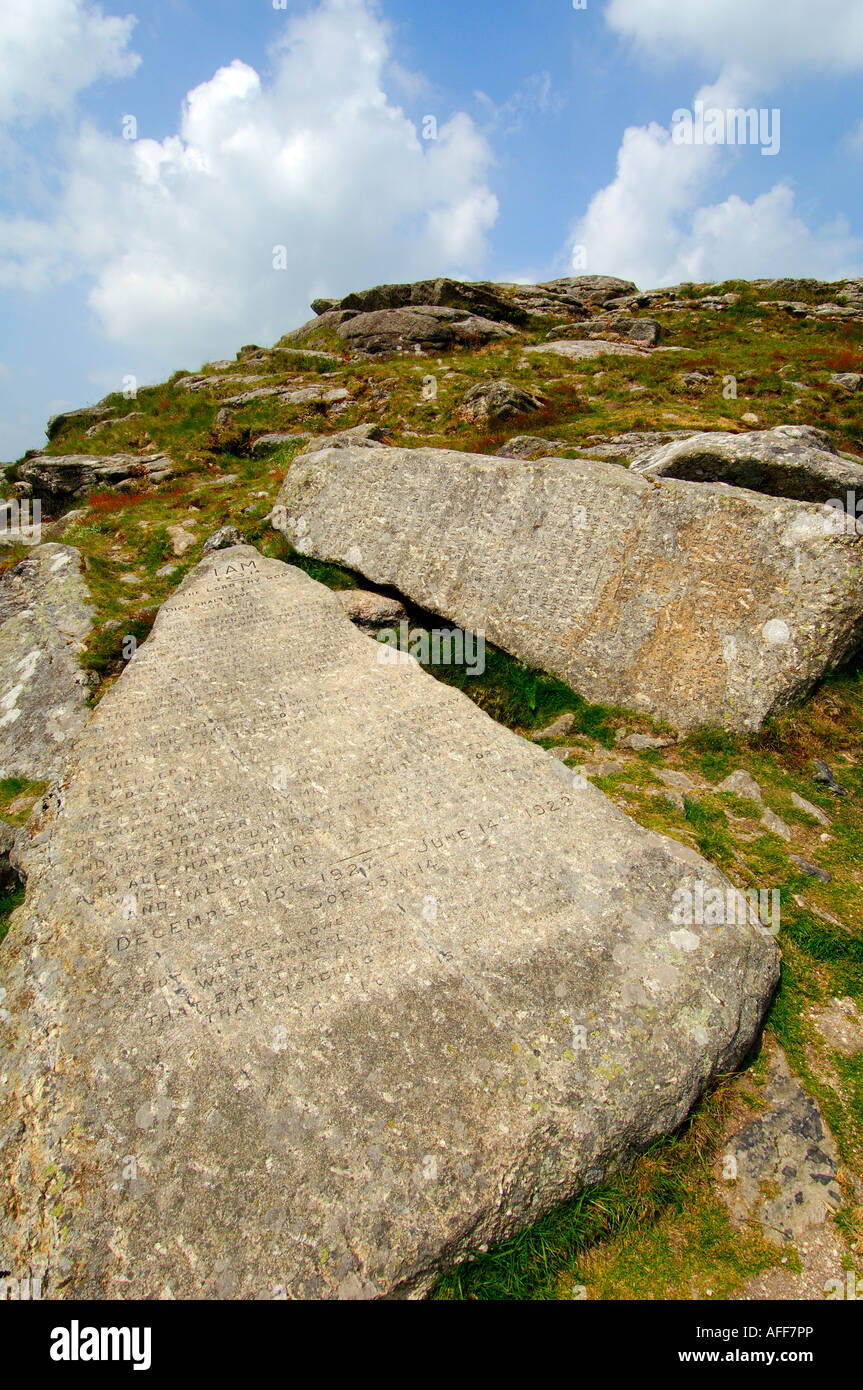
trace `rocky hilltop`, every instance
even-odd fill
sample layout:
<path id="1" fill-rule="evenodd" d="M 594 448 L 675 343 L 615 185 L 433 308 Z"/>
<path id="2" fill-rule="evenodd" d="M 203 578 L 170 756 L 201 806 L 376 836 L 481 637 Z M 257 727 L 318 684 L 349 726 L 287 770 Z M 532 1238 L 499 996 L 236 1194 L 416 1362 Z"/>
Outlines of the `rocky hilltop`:
<path id="1" fill-rule="evenodd" d="M 277 342 L 51 419 L 45 447 L 6 467 L 0 586 L 0 1021 L 2 1041 L 0 1262 L 57 1298 L 822 1297 L 863 1249 L 863 907 L 861 903 L 863 547 L 863 282 L 761 281 L 642 290 L 624 279 L 583 275 L 530 285 L 428 280 L 315 301 L 312 319 Z"/>

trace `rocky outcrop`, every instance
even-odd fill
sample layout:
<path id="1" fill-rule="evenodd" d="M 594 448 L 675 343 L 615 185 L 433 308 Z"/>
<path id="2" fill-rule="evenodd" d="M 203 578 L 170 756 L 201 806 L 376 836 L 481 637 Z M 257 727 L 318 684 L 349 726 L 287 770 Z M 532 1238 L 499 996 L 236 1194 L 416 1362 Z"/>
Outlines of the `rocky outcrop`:
<path id="1" fill-rule="evenodd" d="M 21 855 L 29 890 L 0 953 L 4 1082 L 0 1098 L 0 1267 L 44 1276 L 43 1299 L 355 1299 L 422 1294 L 451 1263 L 515 1233 L 679 1126 L 708 1082 L 742 1062 L 777 980 L 777 949 L 720 872 L 686 847 L 642 829 L 535 745 L 498 726 L 466 697 L 356 631 L 333 594 L 296 569 L 239 546 L 205 559 L 161 610 L 151 635 L 100 703 L 74 749 L 63 790 L 30 822 Z M 736 909 L 722 929 L 687 919 L 684 903 L 708 891 Z"/>
<path id="2" fill-rule="evenodd" d="M 331 405 L 345 402 L 350 399 L 350 393 L 346 388 L 317 385 L 290 388 L 283 384 L 264 387 L 223 399 L 223 406 L 238 407 L 264 399 L 277 398 L 283 404 L 289 406 L 315 404 Z"/>
<path id="3" fill-rule="evenodd" d="M 104 417 L 114 414 L 112 407 L 104 405 L 96 405 L 62 412 L 50 418 L 46 426 L 47 439 L 52 442 L 69 424 L 84 424 L 99 421 Z"/>
<path id="4" fill-rule="evenodd" d="M 454 309 L 432 307 L 384 310 L 354 315 L 337 327 L 338 335 L 354 350 L 370 354 L 411 351 L 445 351 L 457 344 L 480 346 L 492 341 L 513 336 L 516 330 L 510 325 Z"/>
<path id="5" fill-rule="evenodd" d="M 544 402 L 541 398 L 506 380 L 497 380 L 480 383 L 470 389 L 464 397 L 460 409 L 462 417 L 476 423 L 496 424 L 518 416 L 534 413 L 542 409 Z"/>
<path id="6" fill-rule="evenodd" d="M 415 309 L 442 308 L 462 311 L 485 319 L 522 325 L 528 317 L 493 285 L 486 283 L 472 283 L 440 278 L 435 280 L 378 286 L 368 290 L 352 293 L 338 301 L 322 301 L 328 306 L 324 312 L 351 311 L 358 314 L 411 308 Z"/>
<path id="7" fill-rule="evenodd" d="M 91 491 L 113 488 L 127 490 L 151 485 L 165 480 L 173 475 L 173 462 L 166 454 L 158 453 L 144 456 L 121 454 L 106 456 L 73 454 L 52 456 L 37 455 L 20 464 L 18 470 L 20 480 L 28 486 L 31 497 L 40 499 L 44 513 L 55 514 L 73 506 Z"/>
<path id="8" fill-rule="evenodd" d="M 19 777 L 34 781 L 51 780 L 61 773 L 70 742 L 86 722 L 88 685 L 78 659 L 92 625 L 93 613 L 82 571 L 80 553 L 71 546 L 49 543 L 39 546 L 0 579 L 0 778 Z"/>
<path id="9" fill-rule="evenodd" d="M 523 463 L 440 450 L 327 450 L 292 465 L 272 517 L 303 554 L 347 565 L 380 586 L 391 586 L 426 609 L 470 629 L 485 629 L 488 639 L 526 661 L 558 675 L 587 698 L 666 718 L 682 730 L 714 723 L 738 730 L 757 729 L 768 714 L 808 691 L 821 675 L 856 649 L 863 634 L 863 538 L 827 528 L 824 509 L 731 487 L 638 476 L 615 465 L 586 460 Z"/>
<path id="10" fill-rule="evenodd" d="M 567 339 L 551 341 L 525 348 L 527 354 L 550 354 L 574 360 L 589 360 L 608 355 L 620 355 L 644 357 L 648 355 L 646 351 L 633 345 L 614 340 L 590 339 L 577 341 Z"/>
<path id="11" fill-rule="evenodd" d="M 583 305 L 607 305 L 610 300 L 638 293 L 637 286 L 632 282 L 610 276 L 594 275 L 583 275 L 559 278 L 542 284 L 541 288 L 552 293 L 562 300 Z"/>
<path id="12" fill-rule="evenodd" d="M 368 353 L 411 350 L 435 351 L 460 342 L 477 345 L 507 336 L 516 328 L 528 327 L 532 318 L 548 318 L 570 324 L 594 309 L 637 290 L 631 282 L 605 276 L 573 276 L 535 285 L 500 284 L 456 281 L 444 278 L 404 284 L 383 285 L 350 294 L 340 299 L 318 298 L 311 304 L 317 317 L 288 335 L 284 341 L 300 345 L 313 339 L 323 329 L 335 330 L 351 348 Z M 649 337 L 651 330 L 641 329 L 635 333 Z M 354 321 L 361 317 L 366 321 L 360 325 Z"/>
<path id="13" fill-rule="evenodd" d="M 586 320 L 573 327 L 566 326 L 555 329 L 550 335 L 551 340 L 567 339 L 571 337 L 580 338 L 586 335 L 594 334 L 604 339 L 622 337 L 644 347 L 653 347 L 658 343 L 662 334 L 661 325 L 655 320 L 644 318 L 636 318 L 629 314 L 603 315 L 602 316 Z"/>
<path id="14" fill-rule="evenodd" d="M 728 484 L 776 496 L 817 503 L 839 500 L 845 505 L 846 491 L 856 492 L 863 499 L 863 460 L 856 464 L 838 455 L 828 435 L 815 428 L 795 425 L 737 435 L 723 432 L 703 432 L 640 456 L 632 465 L 633 470 L 645 476 L 675 478 Z"/>

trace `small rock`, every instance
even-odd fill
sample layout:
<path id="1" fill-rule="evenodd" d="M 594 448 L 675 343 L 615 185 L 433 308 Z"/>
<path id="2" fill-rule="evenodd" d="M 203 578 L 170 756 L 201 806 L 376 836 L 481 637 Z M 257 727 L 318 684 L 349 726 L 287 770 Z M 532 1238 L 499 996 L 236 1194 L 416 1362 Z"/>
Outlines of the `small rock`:
<path id="1" fill-rule="evenodd" d="M 336 596 L 348 617 L 359 627 L 374 629 L 400 623 L 409 617 L 403 604 L 397 599 L 358 589 L 337 591 Z"/>
<path id="2" fill-rule="evenodd" d="M 756 426 L 760 425 L 760 419 L 754 412 L 746 412 L 741 418 L 742 422 L 749 425 Z"/>
<path id="3" fill-rule="evenodd" d="M 715 789 L 719 792 L 729 792 L 751 801 L 762 803 L 763 798 L 760 786 L 749 773 L 739 768 L 723 780 Z"/>
<path id="4" fill-rule="evenodd" d="M 831 770 L 827 764 L 819 760 L 813 760 L 813 765 L 815 768 L 814 781 L 825 786 L 831 791 L 839 795 L 844 796 L 848 795 L 847 791 L 838 784 Z"/>
<path id="5" fill-rule="evenodd" d="M 814 877 L 825 883 L 833 882 L 831 874 L 801 857 L 790 853 L 789 859 L 801 872 L 808 876 Z"/>
<path id="6" fill-rule="evenodd" d="M 792 793 L 791 799 L 793 803 L 797 808 L 810 816 L 822 825 L 826 827 L 830 827 L 831 823 L 830 819 L 823 810 L 809 801 L 795 793 Z"/>
<path id="7" fill-rule="evenodd" d="M 305 456 L 327 448 L 370 447 L 382 438 L 383 430 L 379 424 L 367 423 L 331 434 L 312 437 L 300 450 L 300 454 Z"/>
<path id="8" fill-rule="evenodd" d="M 494 423 L 540 410 L 543 405 L 543 400 L 505 379 L 477 384 L 467 392 L 462 402 L 461 413 L 464 419 L 474 422 L 487 422 Z"/>
<path id="9" fill-rule="evenodd" d="M 626 329 L 626 335 L 632 342 L 652 347 L 658 343 L 662 333 L 661 325 L 657 321 L 649 319 L 637 319 Z"/>
<path id="10" fill-rule="evenodd" d="M 312 437 L 307 433 L 294 433 L 270 432 L 255 439 L 250 446 L 250 452 L 256 457 L 273 451 L 283 445 L 299 440 L 307 441 Z"/>
<path id="11" fill-rule="evenodd" d="M 639 752 L 663 748 L 669 746 L 673 740 L 638 733 L 628 734 L 623 731 L 618 731 L 615 742 L 620 746 Z"/>
<path id="12" fill-rule="evenodd" d="M 791 841 L 791 831 L 787 824 L 775 813 L 769 808 L 765 808 L 763 814 L 761 823 L 769 830 L 787 841 Z"/>
<path id="13" fill-rule="evenodd" d="M 170 538 L 174 555 L 180 557 L 196 543 L 196 536 L 186 530 L 184 524 L 181 523 L 167 527 L 167 533 Z"/>
<path id="14" fill-rule="evenodd" d="M 838 386 L 852 393 L 860 390 L 863 385 L 863 375 L 856 373 L 839 373 L 831 375 L 830 382 L 833 385 Z"/>
<path id="15" fill-rule="evenodd" d="M 679 379 L 683 387 L 688 390 L 693 390 L 702 391 L 707 389 L 711 382 L 711 377 L 698 371 L 681 374 Z"/>
<path id="16" fill-rule="evenodd" d="M 585 775 L 588 777 L 597 777 L 602 778 L 611 776 L 623 770 L 624 765 L 618 762 L 606 761 L 597 763 L 585 765 Z"/>
<path id="17" fill-rule="evenodd" d="M 205 541 L 201 554 L 202 558 L 210 553 L 236 545 L 244 544 L 245 540 L 241 533 L 233 525 L 226 525 L 215 532 Z"/>
<path id="18" fill-rule="evenodd" d="M 696 791 L 696 784 L 686 773 L 670 769 L 662 769 L 656 768 L 656 774 L 666 786 L 682 791 Z"/>
<path id="19" fill-rule="evenodd" d="M 567 712 L 560 716 L 544 729 L 536 732 L 531 735 L 532 740 L 536 742 L 564 737 L 572 730 L 575 722 L 575 714 Z"/>

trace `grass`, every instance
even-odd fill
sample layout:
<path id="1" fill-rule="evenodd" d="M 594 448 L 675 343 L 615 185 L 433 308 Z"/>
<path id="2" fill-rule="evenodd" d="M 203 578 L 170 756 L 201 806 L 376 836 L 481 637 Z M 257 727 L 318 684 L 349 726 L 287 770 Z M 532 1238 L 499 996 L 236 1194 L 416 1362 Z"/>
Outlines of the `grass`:
<path id="1" fill-rule="evenodd" d="M 489 643 L 485 643 L 485 669 L 481 674 L 471 675 L 464 665 L 423 663 L 424 668 L 444 683 L 462 691 L 494 719 L 512 729 L 529 732 L 540 731 L 565 712 L 575 715 L 573 733 L 586 735 L 609 748 L 613 746 L 617 719 L 626 716 L 626 711 L 590 703 L 560 680 L 525 664 Z M 428 618 L 415 610 L 409 631 L 410 642 L 415 641 L 418 633 L 430 633 L 431 629 L 423 623 Z"/>
<path id="2" fill-rule="evenodd" d="M 47 791 L 48 782 L 34 781 L 21 777 L 13 777 L 0 780 L 0 818 L 14 825 L 21 825 L 26 821 L 30 813 L 30 805 L 25 809 L 14 812 L 11 808 L 18 799 L 25 799 L 32 804 Z"/>

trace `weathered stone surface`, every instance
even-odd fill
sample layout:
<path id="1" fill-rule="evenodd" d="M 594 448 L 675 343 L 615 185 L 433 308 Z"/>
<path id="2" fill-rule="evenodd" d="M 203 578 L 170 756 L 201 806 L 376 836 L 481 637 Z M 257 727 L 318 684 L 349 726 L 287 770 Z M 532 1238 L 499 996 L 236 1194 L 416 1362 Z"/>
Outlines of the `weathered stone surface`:
<path id="1" fill-rule="evenodd" d="M 99 705 L 75 748 L 60 796 L 28 825 L 28 896 L 0 953 L 5 1010 L 0 1162 L 0 1267 L 46 1273 L 45 1298 L 147 1298 L 364 1297 L 422 1292 L 453 1259 L 513 1232 L 679 1124 L 710 1077 L 739 1063 L 751 1043 L 778 971 L 775 945 L 757 924 L 680 927 L 675 894 L 699 882 L 728 891 L 722 874 L 685 847 L 640 828 L 543 751 L 498 726 L 465 697 L 408 663 L 383 664 L 382 649 L 348 622 L 335 596 L 298 571 L 242 546 L 205 559 L 161 610 L 152 634 Z"/>
<path id="2" fill-rule="evenodd" d="M 173 474 L 173 463 L 167 455 L 158 453 L 144 456 L 120 454 L 108 456 L 70 454 L 57 456 L 37 455 L 19 465 L 19 476 L 28 486 L 33 497 L 40 499 L 44 512 L 53 513 L 67 509 L 91 491 L 130 484 L 141 487 L 167 479 Z"/>
<path id="3" fill-rule="evenodd" d="M 537 353 L 558 355 L 572 360 L 585 360 L 607 355 L 647 356 L 647 352 L 632 345 L 618 341 L 594 339 L 584 341 L 556 340 L 525 348 L 525 352 L 529 354 Z"/>
<path id="4" fill-rule="evenodd" d="M 808 502 L 825 503 L 833 498 L 845 502 L 846 491 L 855 491 L 863 497 L 863 465 L 849 462 L 838 455 L 828 435 L 809 426 L 780 426 L 774 429 L 737 435 L 724 432 L 704 432 L 642 456 L 632 464 L 634 470 L 645 475 L 727 483 L 734 486 Z"/>
<path id="5" fill-rule="evenodd" d="M 727 487 L 646 479 L 613 465 L 587 460 L 547 460 L 514 468 L 511 461 L 437 450 L 327 450 L 294 464 L 274 508 L 274 522 L 304 554 L 348 565 L 380 586 L 391 586 L 426 609 L 472 630 L 485 629 L 489 640 L 529 662 L 557 674 L 587 697 L 667 719 L 681 729 L 717 722 L 740 730 L 757 728 L 768 714 L 804 692 L 828 669 L 857 648 L 863 631 L 863 541 L 852 534 L 825 534 L 824 510 Z"/>
<path id="6" fill-rule="evenodd" d="M 317 341 L 325 341 L 317 337 L 323 329 L 337 329 L 339 325 L 358 314 L 356 310 L 334 310 L 326 312 L 302 325 L 284 336 L 277 346 L 277 351 L 283 351 L 285 347 L 291 345 L 300 346 Z"/>
<path id="7" fill-rule="evenodd" d="M 616 737 L 616 743 L 621 746 L 637 752 L 641 752 L 663 748 L 669 746 L 674 740 L 640 733 L 628 733 L 624 730 L 618 730 Z"/>
<path id="8" fill-rule="evenodd" d="M 71 546 L 49 543 L 40 546 L 0 579 L 0 778 L 23 777 L 32 780 L 49 780 L 60 774 L 71 739 L 81 730 L 88 716 L 86 677 L 77 660 L 94 617 L 81 570 L 81 554 Z"/>
<path id="9" fill-rule="evenodd" d="M 635 318 L 630 314 L 605 315 L 584 321 L 574 327 L 566 326 L 556 329 L 549 335 L 552 340 L 569 338 L 586 334 L 596 334 L 603 338 L 608 338 L 609 334 L 625 337 L 636 343 L 649 347 L 655 346 L 659 341 L 662 334 L 662 327 L 656 320 Z"/>
<path id="10" fill-rule="evenodd" d="M 85 437 L 91 438 L 104 431 L 120 425 L 125 426 L 136 420 L 141 420 L 145 418 L 144 412 L 134 411 L 121 416 L 112 416 L 106 419 L 99 420 L 85 431 Z"/>
<path id="11" fill-rule="evenodd" d="M 800 856 L 793 854 L 789 854 L 788 858 L 800 871 L 808 876 L 816 878 L 823 882 L 828 883 L 832 882 L 832 875 L 827 871 L 814 864 Z"/>
<path id="12" fill-rule="evenodd" d="M 863 1016 L 853 998 L 833 998 L 828 1005 L 810 1010 L 810 1015 L 819 1033 L 830 1048 L 847 1056 L 863 1053 Z"/>
<path id="13" fill-rule="evenodd" d="M 819 760 L 813 760 L 813 765 L 815 769 L 814 781 L 826 787 L 835 794 L 845 797 L 849 794 L 838 782 L 830 767 L 825 763 Z"/>
<path id="14" fill-rule="evenodd" d="M 468 391 L 463 399 L 460 411 L 464 418 L 474 422 L 487 422 L 496 423 L 521 415 L 535 413 L 543 408 L 543 399 L 506 379 L 479 383 Z"/>
<path id="15" fill-rule="evenodd" d="M 605 306 L 624 296 L 625 307 L 646 305 L 651 299 L 628 294 L 636 288 L 629 282 L 605 276 L 573 276 L 539 285 L 502 284 L 454 281 L 445 278 L 404 284 L 383 285 L 350 294 L 341 299 L 318 298 L 311 305 L 317 317 L 287 335 L 280 344 L 313 342 L 322 329 L 335 329 L 352 346 L 364 352 L 377 352 L 442 347 L 446 341 L 483 342 L 510 335 L 514 327 L 526 327 L 532 315 L 569 323 L 584 316 L 591 306 Z M 369 334 L 367 324 L 345 330 L 350 321 L 369 314 L 419 315 L 421 320 L 436 316 L 441 324 L 446 317 L 453 336 L 447 341 L 441 328 L 431 339 L 427 323 L 395 318 L 379 319 Z"/>
<path id="16" fill-rule="evenodd" d="M 802 1239 L 841 1207 L 842 1198 L 837 1179 L 839 1154 L 816 1101 L 807 1094 L 792 1073 L 784 1054 L 777 1048 L 771 1057 L 768 1079 L 759 1095 L 768 1108 L 744 1125 L 725 1147 L 726 1172 L 737 1175 L 720 1183 L 720 1189 L 733 1216 L 739 1222 L 757 1220 L 766 1239 L 781 1245 Z"/>

